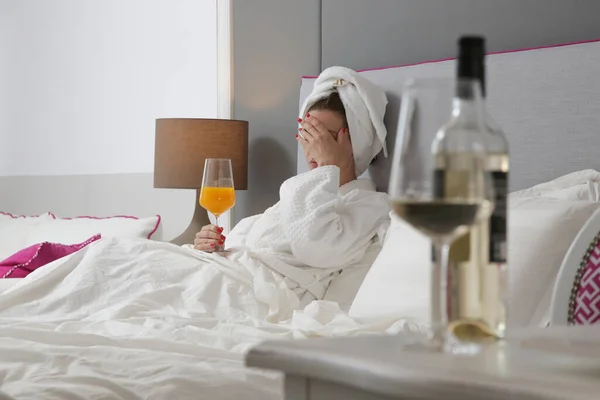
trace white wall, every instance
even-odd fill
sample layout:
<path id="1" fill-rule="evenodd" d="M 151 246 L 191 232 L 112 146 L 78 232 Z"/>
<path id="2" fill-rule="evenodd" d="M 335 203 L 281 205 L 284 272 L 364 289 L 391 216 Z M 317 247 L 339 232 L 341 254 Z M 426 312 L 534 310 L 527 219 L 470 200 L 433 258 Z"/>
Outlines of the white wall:
<path id="1" fill-rule="evenodd" d="M 153 173 L 154 120 L 161 117 L 217 117 L 217 55 L 216 0 L 0 0 L 0 176 L 43 175 Z"/>
<path id="2" fill-rule="evenodd" d="M 7 9 L 8 1 L 4 0 L 0 0 L 0 174 L 4 169 L 3 165 L 6 154 L 6 135 L 1 132 L 6 132 L 5 127 L 5 119 L 3 110 L 5 110 L 7 92 L 5 91 L 7 75 L 5 71 L 8 63 L 6 59 L 2 58 L 7 52 L 7 47 L 9 40 L 8 33 L 10 29 Z"/>

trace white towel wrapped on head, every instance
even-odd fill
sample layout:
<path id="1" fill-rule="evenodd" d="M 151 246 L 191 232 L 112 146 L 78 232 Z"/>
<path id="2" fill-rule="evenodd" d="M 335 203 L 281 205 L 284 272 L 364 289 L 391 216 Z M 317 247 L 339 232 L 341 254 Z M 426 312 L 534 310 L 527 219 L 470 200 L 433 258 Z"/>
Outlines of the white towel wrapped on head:
<path id="1" fill-rule="evenodd" d="M 384 90 L 353 70 L 345 67 L 334 66 L 324 70 L 316 80 L 312 92 L 305 100 L 300 110 L 300 118 L 304 117 L 312 105 L 318 101 L 327 97 L 332 93 L 337 91 L 346 111 L 346 116 L 353 149 L 356 173 L 358 177 L 365 172 L 373 158 L 382 150 L 385 157 L 387 157 L 386 139 L 387 133 L 383 120 L 388 100 Z"/>

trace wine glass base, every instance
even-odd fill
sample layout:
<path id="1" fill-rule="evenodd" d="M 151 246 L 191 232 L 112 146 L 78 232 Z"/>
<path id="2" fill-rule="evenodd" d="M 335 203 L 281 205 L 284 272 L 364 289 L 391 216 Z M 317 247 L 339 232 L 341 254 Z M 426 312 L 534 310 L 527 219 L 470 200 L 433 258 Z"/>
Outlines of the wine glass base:
<path id="1" fill-rule="evenodd" d="M 419 332 L 403 333 L 405 332 L 399 334 L 402 339 L 404 349 L 408 351 L 438 353 L 444 351 L 444 341 L 431 329 L 426 329 Z"/>
<path id="2" fill-rule="evenodd" d="M 482 351 L 486 346 L 497 342 L 498 341 L 484 342 L 480 342 L 462 341 L 452 334 L 445 331 L 436 331 L 430 330 L 416 334 L 401 334 L 403 343 L 403 348 L 408 351 L 435 353 L 443 353 L 455 355 L 473 355 Z"/>

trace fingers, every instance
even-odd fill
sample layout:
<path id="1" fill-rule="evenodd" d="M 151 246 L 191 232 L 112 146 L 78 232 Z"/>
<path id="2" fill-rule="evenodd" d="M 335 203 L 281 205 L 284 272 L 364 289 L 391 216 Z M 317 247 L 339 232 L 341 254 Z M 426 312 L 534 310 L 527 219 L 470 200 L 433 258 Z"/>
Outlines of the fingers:
<path id="1" fill-rule="evenodd" d="M 309 114 L 307 114 L 305 119 L 302 121 L 304 122 L 312 127 L 317 133 L 322 134 L 328 134 L 328 130 L 318 119 L 314 117 Z"/>
<path id="2" fill-rule="evenodd" d="M 198 250 L 209 251 L 214 251 L 215 249 L 223 246 L 226 239 L 226 237 L 221 233 L 223 229 L 212 224 L 202 227 L 201 231 L 197 233 L 194 242 L 194 248 Z"/>
<path id="3" fill-rule="evenodd" d="M 197 238 L 202 239 L 224 240 L 225 236 L 220 233 L 212 231 L 202 231 L 197 234 Z"/>
<path id="4" fill-rule="evenodd" d="M 303 147 L 304 150 L 306 150 L 305 146 L 309 143 L 305 137 L 298 134 L 297 133 L 296 138 L 300 143 Z M 300 129 L 302 129 L 301 127 Z"/>
<path id="5" fill-rule="evenodd" d="M 214 239 L 206 239 L 196 238 L 194 242 L 194 247 L 196 250 L 207 251 L 215 251 L 218 247 L 220 242 Z"/>
<path id="6" fill-rule="evenodd" d="M 198 250 L 207 251 L 214 251 L 223 248 L 226 239 L 199 238 L 194 239 L 194 248 Z"/>
<path id="7" fill-rule="evenodd" d="M 327 128 L 317 119 L 307 114 L 304 119 L 298 119 L 298 121 L 301 125 L 301 129 L 300 127 L 299 130 L 307 141 L 311 141 L 324 134 L 329 134 Z"/>
<path id="8" fill-rule="evenodd" d="M 203 230 L 207 230 L 218 233 L 222 233 L 223 229 L 222 227 L 219 227 L 213 224 L 208 224 L 210 225 L 207 225 L 202 228 Z"/>
<path id="9" fill-rule="evenodd" d="M 300 132 L 306 141 L 310 142 L 317 138 L 319 134 L 317 130 L 315 129 L 313 125 L 305 121 L 303 121 L 302 123 L 301 121 L 301 126 L 299 129 Z"/>
<path id="10" fill-rule="evenodd" d="M 297 121 L 299 125 L 298 132 L 296 135 L 296 139 L 302 139 L 306 140 L 307 138 L 310 134 L 305 131 L 303 125 L 303 120 L 302 118 L 298 118 Z"/>
<path id="11" fill-rule="evenodd" d="M 214 238 L 216 239 L 223 235 L 222 234 L 223 228 L 217 226 L 212 224 L 210 224 L 203 227 L 202 227 L 201 231 L 196 234 L 197 239 L 198 238 Z"/>
<path id="12" fill-rule="evenodd" d="M 212 239 L 218 241 L 223 241 L 225 240 L 225 236 L 219 233 L 209 232 L 202 238 L 208 239 Z"/>

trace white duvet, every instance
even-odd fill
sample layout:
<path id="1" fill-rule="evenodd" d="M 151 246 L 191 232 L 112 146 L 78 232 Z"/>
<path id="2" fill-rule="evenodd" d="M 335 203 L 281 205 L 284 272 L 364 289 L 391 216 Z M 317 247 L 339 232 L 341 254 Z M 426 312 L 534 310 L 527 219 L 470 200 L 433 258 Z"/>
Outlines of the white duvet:
<path id="1" fill-rule="evenodd" d="M 224 268 L 220 256 L 191 251 L 168 244 L 138 239 L 102 239 L 78 252 L 38 270 L 0 295 L 0 371 L 1 393 L 17 399 L 281 399 L 282 383 L 278 373 L 243 368 L 243 355 L 250 347 L 265 339 L 285 339 L 398 331 L 410 327 L 406 321 L 357 321 L 340 312 L 334 303 L 314 301 L 303 310 L 294 312 L 288 320 L 266 323 L 267 307 L 256 299 L 251 283 L 243 275 Z"/>
<path id="2" fill-rule="evenodd" d="M 339 188 L 339 168 L 323 167 L 289 179 L 281 186 L 280 202 L 259 216 L 246 219 L 233 231 L 227 242 L 237 249 L 226 257 L 148 240 L 105 238 L 72 255 L 42 267 L 0 295 L 0 391 L 16 399 L 273 399 L 281 398 L 281 380 L 277 373 L 244 369 L 242 356 L 252 346 L 266 339 L 298 339 L 310 337 L 392 332 L 408 327 L 405 321 L 379 321 L 363 322 L 349 318 L 335 303 L 319 301 L 338 270 L 352 266 L 364 258 L 372 244 L 387 227 L 389 205 L 384 194 L 377 193 L 360 179 Z"/>

